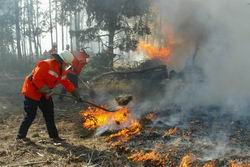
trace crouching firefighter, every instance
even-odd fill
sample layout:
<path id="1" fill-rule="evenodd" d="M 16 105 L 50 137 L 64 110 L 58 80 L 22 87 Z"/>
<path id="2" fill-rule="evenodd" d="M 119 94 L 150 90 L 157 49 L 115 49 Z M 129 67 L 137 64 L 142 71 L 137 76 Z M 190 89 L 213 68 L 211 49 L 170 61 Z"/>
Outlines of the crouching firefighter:
<path id="1" fill-rule="evenodd" d="M 37 110 L 39 108 L 43 114 L 45 120 L 48 133 L 49 137 L 55 142 L 59 142 L 63 140 L 59 137 L 57 129 L 55 125 L 54 116 L 54 107 L 52 97 L 53 93 L 53 89 L 56 85 L 61 84 L 65 87 L 65 89 L 73 95 L 77 100 L 81 100 L 79 93 L 72 83 L 67 79 L 66 75 L 65 70 L 67 66 L 72 64 L 74 57 L 69 51 L 64 51 L 60 54 L 52 54 L 52 58 L 40 61 L 33 70 L 31 74 L 26 77 L 22 88 L 22 92 L 24 95 L 24 110 L 26 114 L 20 126 L 16 139 L 25 141 L 28 140 L 26 137 L 28 130 L 36 116 Z"/>

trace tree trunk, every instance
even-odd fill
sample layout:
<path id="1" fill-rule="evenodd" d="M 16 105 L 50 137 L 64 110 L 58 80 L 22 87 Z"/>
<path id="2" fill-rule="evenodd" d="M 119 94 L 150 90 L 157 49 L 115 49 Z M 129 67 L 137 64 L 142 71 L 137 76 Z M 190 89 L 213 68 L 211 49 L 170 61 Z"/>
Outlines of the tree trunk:
<path id="1" fill-rule="evenodd" d="M 113 27 L 111 25 L 109 29 L 109 33 L 108 40 L 109 40 L 108 47 L 108 58 L 110 62 L 110 68 L 113 68 L 113 60 L 115 56 L 114 53 L 114 43 L 115 31 Z"/>
<path id="2" fill-rule="evenodd" d="M 30 17 L 31 22 L 32 36 L 34 44 L 35 50 L 35 56 L 38 57 L 39 53 L 38 52 L 38 48 L 37 43 L 35 30 L 34 21 L 34 15 L 33 8 L 34 10 L 33 0 L 30 0 L 30 15 L 31 19 Z"/>
<path id="3" fill-rule="evenodd" d="M 26 42 L 26 35 L 25 37 L 26 31 L 26 24 L 23 20 L 22 25 L 23 32 L 22 45 L 22 51 L 25 59 L 27 56 L 27 48 L 26 45 L 27 47 Z M 23 19 L 27 17 L 26 9 L 25 5 L 26 5 L 25 1 L 23 1 L 23 10 L 22 14 L 23 12 L 22 19 Z"/>
<path id="4" fill-rule="evenodd" d="M 79 37 L 77 33 L 78 31 L 78 12 L 76 12 L 74 13 L 75 23 L 75 31 L 74 35 L 76 44 L 76 48 L 79 49 L 79 41 L 78 43 L 79 39 L 78 41 Z"/>
<path id="5" fill-rule="evenodd" d="M 51 47 L 53 44 L 53 32 L 52 19 L 52 6 L 51 8 L 52 3 L 51 5 L 51 0 L 49 0 L 49 10 L 50 24 L 50 28 L 51 42 Z"/>
<path id="6" fill-rule="evenodd" d="M 17 52 L 18 60 L 21 60 L 22 58 L 21 48 L 21 44 L 20 40 L 21 42 L 20 26 L 20 21 L 19 17 L 20 11 L 18 1 L 19 3 L 19 0 L 15 0 L 15 20 L 16 32 L 17 48 Z"/>
<path id="7" fill-rule="evenodd" d="M 65 50 L 64 41 L 64 25 L 62 24 L 64 24 L 62 20 L 61 30 L 62 32 L 62 50 Z"/>
<path id="8" fill-rule="evenodd" d="M 73 50 L 73 46 L 72 33 L 72 19 L 73 21 L 72 17 L 72 13 L 70 13 L 70 28 L 69 26 L 70 30 L 69 28 L 70 34 L 70 40 L 71 50 Z"/>
<path id="9" fill-rule="evenodd" d="M 32 43 L 32 32 L 31 23 L 32 25 L 31 20 L 31 15 L 30 8 L 30 4 L 28 1 L 28 10 L 27 8 L 28 14 L 28 25 L 29 39 L 29 55 L 32 55 L 33 54 Z"/>
<path id="10" fill-rule="evenodd" d="M 68 42 L 68 37 L 69 29 L 67 24 L 65 27 L 65 32 L 66 44 L 70 44 Z"/>
<path id="11" fill-rule="evenodd" d="M 57 0 L 55 0 L 55 21 L 56 19 L 55 24 L 56 38 L 56 42 L 58 45 L 58 28 L 57 21 L 58 17 L 57 19 L 58 15 L 57 10 Z"/>
<path id="12" fill-rule="evenodd" d="M 62 50 L 65 50 L 64 41 L 64 21 L 63 16 L 62 16 L 61 17 L 62 21 L 61 26 L 62 40 Z M 61 10 L 62 15 L 65 15 L 66 14 L 62 11 Z"/>
<path id="13" fill-rule="evenodd" d="M 36 27 L 39 28 L 39 5 L 38 0 L 36 0 Z M 40 34 L 39 33 L 41 32 L 37 32 L 36 37 L 37 37 L 36 41 L 37 39 L 38 51 L 40 55 L 42 54 L 41 47 L 40 38 Z"/>

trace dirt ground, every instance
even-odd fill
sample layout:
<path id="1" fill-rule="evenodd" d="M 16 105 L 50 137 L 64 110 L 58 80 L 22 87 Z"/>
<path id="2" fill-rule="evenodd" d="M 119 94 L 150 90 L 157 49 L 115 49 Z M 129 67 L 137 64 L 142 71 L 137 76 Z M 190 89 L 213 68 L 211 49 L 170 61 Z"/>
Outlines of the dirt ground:
<path id="1" fill-rule="evenodd" d="M 85 105 L 78 103 L 74 103 L 73 100 L 66 99 L 61 104 L 55 97 L 55 111 L 56 123 L 60 136 L 67 140 L 60 145 L 56 145 L 48 139 L 46 128 L 41 112 L 39 112 L 29 131 L 28 136 L 32 142 L 24 143 L 16 142 L 15 137 L 19 126 L 24 114 L 23 110 L 22 97 L 19 92 L 22 84 L 22 78 L 0 76 L 0 162 L 0 166 L 12 167 L 19 166 L 86 166 L 92 167 L 96 166 L 101 167 L 169 167 L 250 167 L 250 121 L 250 116 L 246 116 L 242 119 L 236 120 L 232 119 L 231 115 L 226 113 L 222 114 L 217 108 L 199 108 L 192 110 L 192 114 L 183 112 L 177 108 L 173 107 L 158 113 L 146 116 L 140 120 L 142 126 L 140 134 L 132 136 L 128 142 L 117 145 L 113 145 L 115 141 L 108 142 L 109 133 L 101 136 L 94 136 L 82 128 L 81 118 L 79 112 L 84 109 Z M 176 122 L 176 126 L 171 126 L 167 123 Z M 173 118 L 182 118 L 177 120 Z"/>
<path id="2" fill-rule="evenodd" d="M 28 133 L 28 137 L 31 139 L 32 143 L 24 143 L 16 142 L 15 137 L 19 126 L 24 114 L 22 101 L 23 99 L 22 95 L 19 94 L 23 79 L 4 75 L 0 77 L 0 91 L 1 89 L 0 98 L 0 166 L 118 166 L 114 164 L 121 164 L 121 158 L 112 151 L 108 149 L 108 145 L 104 142 L 104 137 L 83 137 L 87 134 L 82 130 L 79 112 L 85 107 L 81 104 L 77 104 L 70 100 L 66 100 L 62 103 L 59 103 L 55 97 L 54 101 L 55 105 L 55 111 L 56 123 L 60 136 L 67 140 L 59 146 L 57 146 L 48 139 L 48 137 L 45 125 L 41 112 L 39 112 Z M 112 163 L 110 160 L 112 156 Z"/>

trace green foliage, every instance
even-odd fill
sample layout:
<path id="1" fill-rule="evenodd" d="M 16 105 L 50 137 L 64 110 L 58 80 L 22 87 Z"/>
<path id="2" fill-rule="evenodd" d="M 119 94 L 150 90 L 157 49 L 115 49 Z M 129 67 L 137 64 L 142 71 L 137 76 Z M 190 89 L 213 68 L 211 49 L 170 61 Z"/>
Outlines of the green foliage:
<path id="1" fill-rule="evenodd" d="M 150 34 L 150 30 L 147 24 L 146 18 L 150 8 L 150 0 L 82 0 L 61 0 L 62 9 L 66 11 L 76 12 L 79 11 L 86 10 L 88 17 L 87 22 L 88 28 L 80 31 L 70 33 L 73 35 L 80 36 L 80 40 L 84 42 L 97 41 L 102 41 L 103 37 L 108 39 L 108 43 L 103 42 L 103 45 L 106 46 L 110 53 L 113 54 L 113 50 L 117 48 L 123 51 L 135 50 L 137 44 L 138 36 L 142 36 Z"/>
<path id="2" fill-rule="evenodd" d="M 127 51 L 135 49 L 136 47 L 138 36 L 142 36 L 148 34 L 150 34 L 150 30 L 146 22 L 145 16 L 149 12 L 150 4 L 149 0 L 85 0 L 86 9 L 88 16 L 88 24 L 90 28 L 85 31 L 83 31 L 82 36 L 85 36 L 81 39 L 86 39 L 93 38 L 93 34 L 97 34 L 97 32 L 105 31 L 109 33 L 107 35 L 110 42 L 108 48 L 118 48 L 123 51 Z M 100 36 L 96 35 L 95 38 L 100 38 Z"/>
<path id="3" fill-rule="evenodd" d="M 83 8 L 84 4 L 83 0 L 59 0 L 57 1 L 61 3 L 61 8 L 65 11 L 70 12 L 81 11 Z"/>

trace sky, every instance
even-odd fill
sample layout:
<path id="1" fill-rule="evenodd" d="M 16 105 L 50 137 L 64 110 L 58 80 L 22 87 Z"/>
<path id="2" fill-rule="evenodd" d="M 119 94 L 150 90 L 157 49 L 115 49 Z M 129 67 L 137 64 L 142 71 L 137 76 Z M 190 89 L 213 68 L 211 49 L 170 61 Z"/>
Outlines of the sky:
<path id="1" fill-rule="evenodd" d="M 44 52 L 46 50 L 50 50 L 51 46 L 51 42 L 50 33 L 43 34 L 43 37 L 41 38 L 42 52 Z M 62 36 L 61 27 L 62 26 L 58 25 L 58 50 L 59 52 L 62 51 Z M 40 0 L 41 4 L 41 9 L 39 10 L 48 10 L 49 8 L 49 0 Z M 53 38 L 54 42 L 56 40 L 55 29 L 53 31 Z M 65 40 L 64 44 L 66 47 L 67 42 L 70 43 L 69 39 L 67 41 Z M 67 32 L 68 33 L 68 37 L 69 37 L 69 33 Z M 66 37 L 66 33 L 64 36 Z"/>

